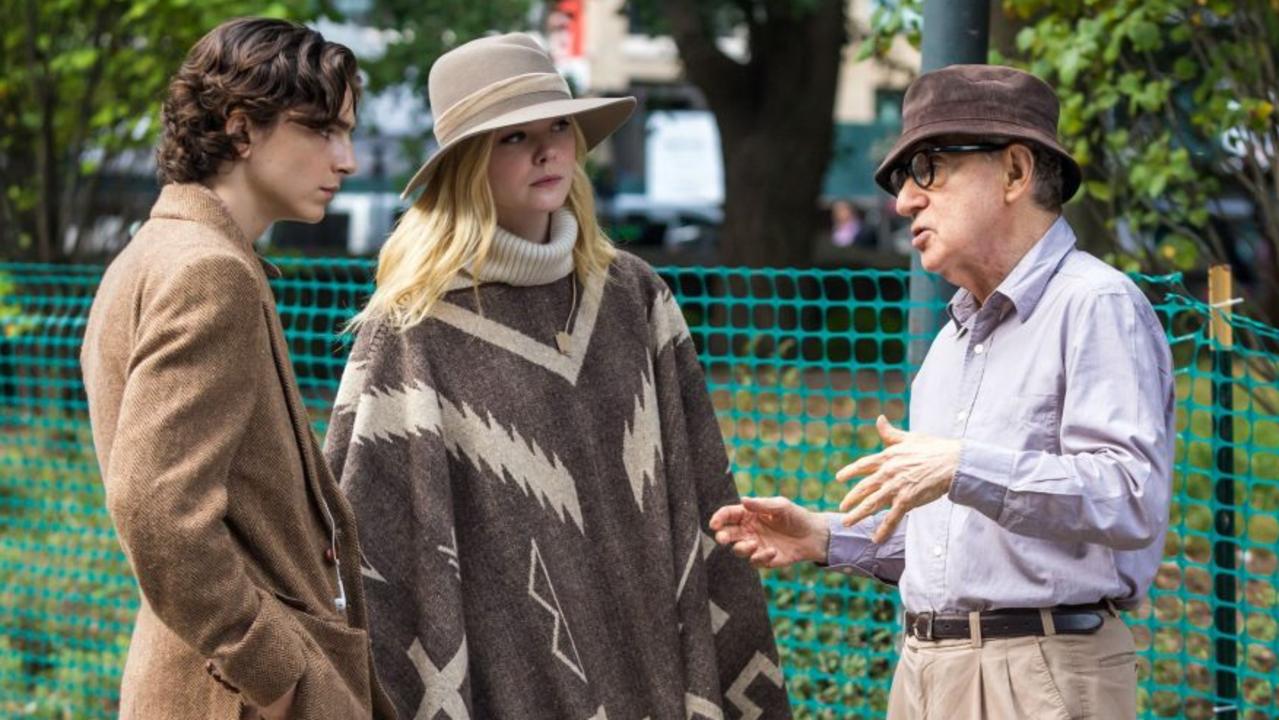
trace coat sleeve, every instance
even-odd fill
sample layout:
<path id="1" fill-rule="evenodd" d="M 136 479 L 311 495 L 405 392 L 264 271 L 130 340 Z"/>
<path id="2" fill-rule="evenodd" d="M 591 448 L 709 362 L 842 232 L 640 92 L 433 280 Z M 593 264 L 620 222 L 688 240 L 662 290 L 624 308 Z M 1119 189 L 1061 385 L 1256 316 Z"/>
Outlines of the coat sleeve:
<path id="1" fill-rule="evenodd" d="M 270 704 L 295 685 L 305 668 L 301 636 L 294 632 L 284 609 L 252 583 L 225 522 L 229 473 L 256 402 L 253 378 L 256 359 L 268 351 L 254 273 L 244 262 L 229 256 L 208 256 L 178 269 L 143 297 L 121 400 L 116 437 L 105 480 L 107 505 L 146 602 L 169 629 L 216 665 L 221 676 L 257 705 Z"/>
<path id="2" fill-rule="evenodd" d="M 695 347 L 682 314 L 669 291 L 662 285 L 656 296 L 649 318 L 655 375 L 661 410 L 665 470 L 671 493 L 676 568 L 683 580 L 677 601 L 686 637 L 702 628 L 713 635 L 712 643 L 686 643 L 686 662 L 714 664 L 719 687 L 706 689 L 706 694 L 721 698 L 725 716 L 789 718 L 790 707 L 759 575 L 749 564 L 715 543 L 708 522 L 717 508 L 740 501 L 722 437 Z M 696 658 L 698 647 L 715 647 L 715 658 Z M 689 693 L 703 698 L 702 689 L 689 688 Z M 691 486 L 692 492 L 680 492 L 682 486 Z"/>
<path id="3" fill-rule="evenodd" d="M 420 353 L 416 356 L 404 333 L 375 322 L 362 328 L 344 372 L 325 443 L 325 458 L 355 511 L 363 556 L 361 570 L 367 597 L 375 670 L 401 717 L 432 717 L 441 711 L 453 717 L 473 716 L 461 591 L 462 560 L 457 551 L 447 447 L 444 442 L 441 403 Z"/>

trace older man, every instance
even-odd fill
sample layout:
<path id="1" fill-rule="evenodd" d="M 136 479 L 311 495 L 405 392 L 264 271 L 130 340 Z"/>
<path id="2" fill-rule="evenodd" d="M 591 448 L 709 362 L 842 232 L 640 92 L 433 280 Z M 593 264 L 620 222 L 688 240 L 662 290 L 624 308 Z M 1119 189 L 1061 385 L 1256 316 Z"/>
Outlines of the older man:
<path id="1" fill-rule="evenodd" d="M 1159 565 L 1168 513 L 1174 417 L 1171 359 L 1163 331 L 1148 301 L 1126 276 L 1075 247 L 1076 237 L 1060 208 L 1078 189 L 1081 170 L 1055 137 L 1059 103 L 1052 89 L 1031 75 L 1002 66 L 955 66 L 920 76 L 904 100 L 904 132 L 874 176 L 878 184 L 897 197 L 897 211 L 912 219 L 912 243 L 924 266 L 960 288 L 948 306 L 949 320 L 937 336 L 911 388 L 910 433 L 893 427 L 881 416 L 877 424 L 886 449 L 841 469 L 838 480 L 864 476 L 840 504 L 845 515 L 811 513 L 782 498 L 751 499 L 721 509 L 712 520 L 719 541 L 764 568 L 811 560 L 899 585 L 906 612 L 904 642 L 890 697 L 889 718 L 1134 718 L 1136 672 L 1133 637 L 1116 610 L 1140 603 Z"/>

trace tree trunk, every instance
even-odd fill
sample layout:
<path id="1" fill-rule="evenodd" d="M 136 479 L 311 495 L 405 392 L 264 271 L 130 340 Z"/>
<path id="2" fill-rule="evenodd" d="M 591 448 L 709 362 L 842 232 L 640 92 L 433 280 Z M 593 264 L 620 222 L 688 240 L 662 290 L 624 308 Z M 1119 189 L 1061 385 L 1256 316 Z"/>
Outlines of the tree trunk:
<path id="1" fill-rule="evenodd" d="M 710 23 L 686 0 L 666 0 L 665 6 L 689 81 L 700 87 L 717 119 L 721 137 L 725 176 L 725 218 L 720 237 L 722 261 L 731 265 L 768 266 L 801 266 L 810 262 L 817 217 L 817 200 L 831 154 L 835 92 L 843 47 L 848 38 L 844 0 L 823 0 L 807 11 L 789 0 L 761 0 L 747 21 L 749 57 L 744 64 L 731 60 L 718 50 Z"/>
<path id="2" fill-rule="evenodd" d="M 0 258 L 11 259 L 15 260 L 19 258 L 18 225 L 18 217 L 7 195 L 4 190 L 10 186 L 6 179 L 0 174 Z"/>
<path id="3" fill-rule="evenodd" d="M 1005 10 L 1003 0 L 990 0 L 989 16 L 990 20 L 988 43 L 990 49 L 998 52 L 1006 58 L 1018 56 L 1020 53 L 1016 46 L 1016 37 L 1019 31 L 1028 25 L 1028 21 L 1016 17 Z"/>
<path id="4" fill-rule="evenodd" d="M 829 147 L 829 140 L 819 145 L 806 133 L 792 126 L 771 132 L 765 128 L 752 128 L 751 132 L 739 135 L 721 134 L 725 159 L 725 219 L 720 233 L 722 262 L 731 265 L 787 267 L 803 266 L 811 262 L 816 224 L 816 203 L 830 154 L 815 149 Z"/>
<path id="5" fill-rule="evenodd" d="M 45 51 L 37 47 L 36 39 L 41 36 L 41 24 L 36 3 L 30 1 L 26 7 L 27 33 L 25 42 L 29 71 L 44 76 L 32 83 L 32 101 L 40 115 L 40 127 L 34 142 L 36 184 L 38 191 L 35 209 L 36 243 L 36 257 L 41 262 L 51 262 L 57 241 L 58 198 L 56 145 L 53 121 L 57 106 Z"/>

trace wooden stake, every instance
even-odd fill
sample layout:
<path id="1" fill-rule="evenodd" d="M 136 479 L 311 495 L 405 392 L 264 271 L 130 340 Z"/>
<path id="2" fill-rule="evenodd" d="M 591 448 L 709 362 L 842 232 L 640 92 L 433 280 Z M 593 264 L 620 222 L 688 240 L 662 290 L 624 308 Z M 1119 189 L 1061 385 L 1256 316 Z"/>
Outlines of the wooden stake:
<path id="1" fill-rule="evenodd" d="M 1232 312 L 1230 302 L 1233 297 L 1233 282 L 1231 268 L 1226 263 L 1209 267 L 1209 303 L 1213 306 L 1212 317 L 1211 335 L 1223 349 L 1230 349 L 1233 345 L 1233 330 L 1229 320 Z"/>

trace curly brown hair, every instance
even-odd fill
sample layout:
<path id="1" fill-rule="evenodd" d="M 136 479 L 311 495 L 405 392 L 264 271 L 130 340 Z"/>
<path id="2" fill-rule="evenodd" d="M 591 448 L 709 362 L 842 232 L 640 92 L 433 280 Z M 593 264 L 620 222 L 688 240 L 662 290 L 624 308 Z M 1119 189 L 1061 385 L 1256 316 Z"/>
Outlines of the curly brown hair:
<path id="1" fill-rule="evenodd" d="M 247 129 L 232 134 L 226 131 L 227 119 L 239 112 L 257 127 L 271 126 L 285 112 L 290 120 L 319 130 L 335 125 L 342 111 L 348 89 L 357 108 L 361 90 L 356 59 L 346 46 L 325 40 L 319 32 L 289 21 L 259 18 L 238 18 L 220 24 L 196 43 L 171 81 L 162 111 L 163 135 L 157 151 L 157 170 L 161 183 L 203 181 L 214 174 L 222 162 L 238 158 L 237 148 L 249 143 Z"/>

